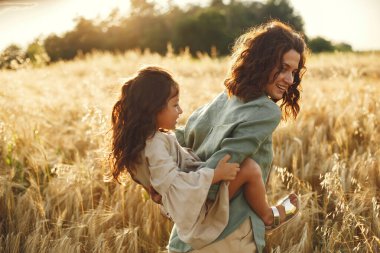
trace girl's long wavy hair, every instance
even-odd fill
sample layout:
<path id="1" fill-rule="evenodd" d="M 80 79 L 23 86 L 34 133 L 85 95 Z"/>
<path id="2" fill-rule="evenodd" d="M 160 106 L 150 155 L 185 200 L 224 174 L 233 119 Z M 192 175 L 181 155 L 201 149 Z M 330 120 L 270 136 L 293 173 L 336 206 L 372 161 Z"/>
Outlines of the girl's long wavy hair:
<path id="1" fill-rule="evenodd" d="M 290 116 L 296 117 L 300 109 L 298 102 L 300 95 L 300 86 L 303 75 L 306 69 L 305 66 L 307 47 L 302 35 L 293 30 L 291 27 L 279 21 L 273 20 L 267 23 L 251 29 L 236 40 L 232 53 L 232 66 L 224 83 L 230 96 L 234 95 L 246 102 L 256 98 L 264 94 L 264 89 L 267 84 L 273 80 L 269 80 L 272 70 L 279 69 L 274 76 L 275 79 L 281 71 L 283 57 L 289 50 L 293 49 L 300 54 L 300 61 L 294 77 L 294 81 L 282 98 L 281 108 L 285 120 Z"/>
<path id="2" fill-rule="evenodd" d="M 138 75 L 129 80 L 122 86 L 120 99 L 115 104 L 112 111 L 112 128 L 113 132 L 112 139 L 112 151 L 111 156 L 113 165 L 111 170 L 113 178 L 119 181 L 119 176 L 122 171 L 127 170 L 133 178 L 133 173 L 137 164 L 141 162 L 140 159 L 141 153 L 145 147 L 146 140 L 154 135 L 157 130 L 156 117 L 159 112 L 166 107 L 168 100 L 178 94 L 179 90 L 178 85 L 168 72 L 158 67 L 148 67 L 138 71 Z"/>

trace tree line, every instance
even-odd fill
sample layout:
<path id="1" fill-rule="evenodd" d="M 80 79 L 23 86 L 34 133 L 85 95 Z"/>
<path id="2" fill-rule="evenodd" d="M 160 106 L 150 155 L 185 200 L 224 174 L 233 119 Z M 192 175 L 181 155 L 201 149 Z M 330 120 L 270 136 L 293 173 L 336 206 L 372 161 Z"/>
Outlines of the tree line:
<path id="1" fill-rule="evenodd" d="M 0 68 L 16 68 L 26 63 L 31 63 L 35 65 L 39 65 L 60 60 L 71 60 L 79 54 L 85 54 L 94 50 L 103 51 L 121 52 L 133 49 L 148 50 L 162 54 L 166 54 L 169 44 L 176 54 L 187 48 L 193 56 L 198 52 L 222 55 L 227 55 L 235 39 L 248 28 L 271 19 L 277 19 L 289 24 L 298 31 L 304 33 L 304 23 L 302 17 L 296 13 L 288 0 L 269 0 L 265 3 L 256 1 L 246 2 L 235 0 L 231 0 L 228 4 L 224 4 L 222 0 L 213 0 L 205 7 L 193 5 L 185 9 L 180 8 L 172 3 L 164 11 L 148 0 L 131 0 L 131 10 L 129 15 L 123 15 L 116 9 L 109 14 L 107 18 L 99 21 L 86 19 L 82 17 L 77 19 L 75 28 L 60 36 L 53 34 L 43 39 L 37 39 L 27 47 L 25 51 L 16 45 L 10 45 L 0 54 Z M 336 51 L 352 51 L 351 45 L 343 43 L 336 45 L 321 37 L 311 39 L 305 38 L 313 52 Z"/>

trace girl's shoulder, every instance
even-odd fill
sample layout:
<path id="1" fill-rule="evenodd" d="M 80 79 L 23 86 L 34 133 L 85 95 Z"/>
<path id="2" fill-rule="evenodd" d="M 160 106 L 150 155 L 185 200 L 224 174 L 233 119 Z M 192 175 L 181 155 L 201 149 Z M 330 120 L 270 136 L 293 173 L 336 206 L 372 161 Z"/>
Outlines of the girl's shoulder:
<path id="1" fill-rule="evenodd" d="M 147 139 L 146 144 L 149 145 L 156 145 L 169 144 L 176 141 L 176 138 L 174 133 L 172 132 L 166 132 L 156 131 L 154 135 L 151 137 Z"/>
<path id="2" fill-rule="evenodd" d="M 172 133 L 168 133 L 157 131 L 153 136 L 146 141 L 146 145 L 144 151 L 146 157 L 151 157 L 162 156 L 162 157 L 168 154 L 175 154 L 178 149 L 179 145 L 174 134 Z"/>

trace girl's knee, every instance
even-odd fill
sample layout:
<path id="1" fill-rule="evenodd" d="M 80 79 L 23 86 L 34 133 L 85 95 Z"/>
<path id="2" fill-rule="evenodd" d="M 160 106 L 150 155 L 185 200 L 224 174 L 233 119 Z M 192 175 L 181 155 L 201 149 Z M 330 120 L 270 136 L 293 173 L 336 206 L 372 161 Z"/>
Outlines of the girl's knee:
<path id="1" fill-rule="evenodd" d="M 246 158 L 241 165 L 240 169 L 240 173 L 242 173 L 246 176 L 250 177 L 261 178 L 262 176 L 262 172 L 260 167 L 254 160 L 250 158 Z"/>

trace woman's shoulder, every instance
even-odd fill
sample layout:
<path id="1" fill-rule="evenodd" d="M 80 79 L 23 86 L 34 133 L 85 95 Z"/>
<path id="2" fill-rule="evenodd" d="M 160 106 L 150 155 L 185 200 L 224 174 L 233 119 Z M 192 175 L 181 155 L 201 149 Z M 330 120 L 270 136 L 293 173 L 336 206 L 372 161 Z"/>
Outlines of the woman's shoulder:
<path id="1" fill-rule="evenodd" d="M 256 103 L 264 110 L 266 110 L 270 111 L 274 113 L 277 113 L 280 117 L 281 115 L 281 110 L 279 106 L 273 101 L 268 97 L 264 95 L 256 99 Z"/>
<path id="2" fill-rule="evenodd" d="M 266 96 L 260 96 L 260 97 L 244 103 L 244 102 L 239 101 L 238 110 L 239 114 L 241 114 L 245 116 L 246 117 L 242 117 L 246 120 L 251 120 L 249 119 L 255 120 L 259 117 L 263 117 L 264 115 L 264 118 L 270 117 L 275 121 L 280 121 L 281 117 L 281 110 L 279 106 L 269 98 Z"/>
<path id="3" fill-rule="evenodd" d="M 266 95 L 262 95 L 258 97 L 247 102 L 247 104 L 257 105 L 262 106 L 266 106 L 273 109 L 279 109 L 279 106 L 272 100 L 267 96 Z"/>

